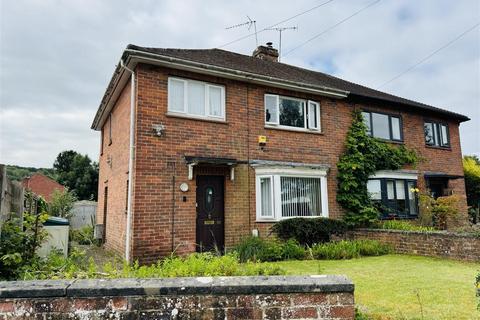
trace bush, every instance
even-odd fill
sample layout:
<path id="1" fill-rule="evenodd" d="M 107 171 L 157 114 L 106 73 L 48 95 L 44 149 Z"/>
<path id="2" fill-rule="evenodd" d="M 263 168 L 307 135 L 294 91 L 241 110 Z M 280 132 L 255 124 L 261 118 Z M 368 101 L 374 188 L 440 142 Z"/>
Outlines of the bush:
<path id="1" fill-rule="evenodd" d="M 421 214 L 431 218 L 431 222 L 434 227 L 438 229 L 443 230 L 447 229 L 447 225 L 452 219 L 456 219 L 459 212 L 458 207 L 459 197 L 456 195 L 441 197 L 435 199 L 429 195 L 424 194 L 419 196 L 420 202 L 420 208 Z"/>
<path id="2" fill-rule="evenodd" d="M 52 216 L 56 216 L 65 218 L 69 218 L 72 214 L 72 210 L 77 199 L 76 195 L 72 192 L 66 189 L 64 190 L 54 190 L 51 201 L 48 204 L 48 211 Z"/>
<path id="3" fill-rule="evenodd" d="M 235 247 L 235 251 L 238 255 L 240 261 L 245 262 L 250 261 L 255 262 L 260 261 L 267 262 L 271 261 L 290 260 L 295 259 L 300 260 L 305 258 L 306 254 L 306 250 L 293 239 L 287 241 L 283 243 L 275 240 L 262 239 L 258 237 L 247 237 Z"/>
<path id="4" fill-rule="evenodd" d="M 27 271 L 23 275 L 22 279 L 56 279 L 103 278 L 153 278 L 176 277 L 219 276 L 242 276 L 265 275 L 281 275 L 286 274 L 284 270 L 277 266 L 269 264 L 258 264 L 251 262 L 243 264 L 239 263 L 238 258 L 236 254 L 228 254 L 220 257 L 210 253 L 195 253 L 183 258 L 174 256 L 161 260 L 154 264 L 150 265 L 141 266 L 137 263 L 130 265 L 118 259 L 105 264 L 100 268 L 96 266 L 92 258 L 86 261 L 84 252 L 74 250 L 67 259 L 58 253 L 54 252 L 46 259 L 41 262 L 34 265 Z"/>
<path id="5" fill-rule="evenodd" d="M 88 226 L 84 226 L 83 228 L 75 230 L 70 230 L 69 235 L 69 239 L 70 241 L 74 241 L 81 245 L 91 245 L 95 243 L 96 241 L 94 237 L 94 230 L 93 226 L 89 225 Z"/>
<path id="6" fill-rule="evenodd" d="M 312 253 L 315 259 L 326 260 L 336 260 L 358 258 L 364 256 L 375 256 L 384 255 L 392 252 L 392 248 L 388 245 L 372 240 L 357 240 L 353 241 L 341 241 L 315 245 L 312 249 Z"/>
<path id="7" fill-rule="evenodd" d="M 274 224 L 272 228 L 273 232 L 282 240 L 287 240 L 292 239 L 296 240 L 299 244 L 311 246 L 317 243 L 329 242 L 332 235 L 340 235 L 344 234 L 347 228 L 346 223 L 340 220 L 337 220 L 325 218 L 293 218 L 289 219 L 283 220 Z"/>
<path id="8" fill-rule="evenodd" d="M 46 236 L 45 232 L 43 231 L 42 227 L 48 216 L 46 213 L 36 214 L 31 214 L 26 211 L 23 215 L 23 220 L 18 218 L 12 218 L 8 220 L 3 224 L 0 236 L 0 279 L 9 280 L 18 278 L 24 269 L 37 260 L 36 251 Z"/>
<path id="9" fill-rule="evenodd" d="M 476 277 L 476 295 L 479 299 L 478 306 L 477 304 L 477 309 L 480 310 L 480 272 L 479 272 Z"/>
<path id="10" fill-rule="evenodd" d="M 380 229 L 393 230 L 414 231 L 419 231 L 424 232 L 435 231 L 435 227 L 425 226 L 419 226 L 412 223 L 408 221 L 402 220 L 388 220 L 380 223 L 378 227 Z"/>

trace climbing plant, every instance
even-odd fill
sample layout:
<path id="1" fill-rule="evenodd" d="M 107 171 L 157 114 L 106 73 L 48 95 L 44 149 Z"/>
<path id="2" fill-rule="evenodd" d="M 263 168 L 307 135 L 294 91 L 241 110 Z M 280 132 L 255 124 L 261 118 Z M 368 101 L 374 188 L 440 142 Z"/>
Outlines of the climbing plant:
<path id="1" fill-rule="evenodd" d="M 352 123 L 347 134 L 345 151 L 337 164 L 338 172 L 338 181 L 337 200 L 342 207 L 346 210 L 344 217 L 345 222 L 351 226 L 367 226 L 372 223 L 378 218 L 379 212 L 377 207 L 375 207 L 369 196 L 367 189 L 368 178 L 378 170 L 397 170 L 408 164 L 416 165 L 419 159 L 415 151 L 407 148 L 403 145 L 395 146 L 384 142 L 367 134 L 367 128 L 364 122 L 362 114 L 360 110 L 354 110 Z"/>

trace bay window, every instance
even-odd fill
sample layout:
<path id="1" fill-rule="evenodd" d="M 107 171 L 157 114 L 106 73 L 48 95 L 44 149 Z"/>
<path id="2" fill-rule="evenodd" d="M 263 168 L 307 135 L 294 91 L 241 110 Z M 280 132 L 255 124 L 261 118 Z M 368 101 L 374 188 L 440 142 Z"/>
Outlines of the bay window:
<path id="1" fill-rule="evenodd" d="M 373 112 L 365 111 L 362 113 L 365 124 L 367 128 L 367 134 L 374 137 L 381 139 L 395 141 L 403 141 L 402 130 L 402 124 L 399 116 Z"/>
<path id="2" fill-rule="evenodd" d="M 225 88 L 221 86 L 199 81 L 170 77 L 168 80 L 168 113 L 195 118 L 202 118 L 220 120 L 225 120 Z"/>
<path id="3" fill-rule="evenodd" d="M 377 175 L 368 179 L 367 188 L 370 198 L 381 211 L 383 218 L 389 218 L 393 217 L 400 218 L 405 218 L 416 217 L 418 214 L 418 201 L 416 193 L 416 177 L 389 174 L 385 175 Z"/>
<path id="4" fill-rule="evenodd" d="M 265 121 L 266 125 L 284 128 L 310 130 L 320 131 L 320 106 L 317 102 L 282 96 L 269 94 L 265 94 Z"/>
<path id="5" fill-rule="evenodd" d="M 282 171 L 265 172 L 265 170 L 257 171 L 256 187 L 257 197 L 257 220 L 262 221 L 275 221 L 287 218 L 298 217 L 324 217 L 328 216 L 328 211 L 326 189 L 326 178 L 323 170 L 320 174 L 313 172 L 298 172 L 298 170 L 290 170 L 286 169 Z"/>
<path id="6" fill-rule="evenodd" d="M 425 121 L 424 126 L 425 140 L 426 144 L 430 146 L 445 147 L 449 147 L 450 145 L 449 129 L 447 124 L 430 121 Z"/>

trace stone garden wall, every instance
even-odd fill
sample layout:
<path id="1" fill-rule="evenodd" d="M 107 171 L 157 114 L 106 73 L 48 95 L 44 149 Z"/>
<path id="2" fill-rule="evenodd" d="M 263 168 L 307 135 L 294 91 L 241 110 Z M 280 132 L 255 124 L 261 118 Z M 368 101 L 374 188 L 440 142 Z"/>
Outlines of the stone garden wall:
<path id="1" fill-rule="evenodd" d="M 351 281 L 342 276 L 274 276 L 266 277 L 258 277 L 174 278 L 158 279 L 64 280 L 0 282 L 0 319 L 228 319 L 354 319 L 354 286 Z"/>
<path id="2" fill-rule="evenodd" d="M 441 231 L 435 232 L 402 231 L 398 230 L 358 229 L 353 231 L 349 232 L 348 237 L 352 239 L 366 239 L 377 240 L 383 243 L 387 243 L 393 246 L 396 253 L 448 258 L 467 261 L 480 261 L 480 238 L 472 235 L 464 235 Z"/>

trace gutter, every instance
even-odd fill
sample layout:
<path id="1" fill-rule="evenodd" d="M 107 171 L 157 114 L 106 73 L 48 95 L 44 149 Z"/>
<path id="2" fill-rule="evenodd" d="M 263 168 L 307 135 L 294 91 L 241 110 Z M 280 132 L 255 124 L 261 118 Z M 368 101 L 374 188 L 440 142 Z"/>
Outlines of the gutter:
<path id="1" fill-rule="evenodd" d="M 123 59 L 121 59 L 120 62 L 121 67 L 130 72 L 131 76 L 130 119 L 129 146 L 129 157 L 128 172 L 128 176 L 127 215 L 126 235 L 125 254 L 125 258 L 128 264 L 131 262 L 131 235 L 132 217 L 132 213 L 133 175 L 133 166 L 135 150 L 134 140 L 135 132 L 135 86 L 135 72 L 127 67 L 124 63 Z"/>

